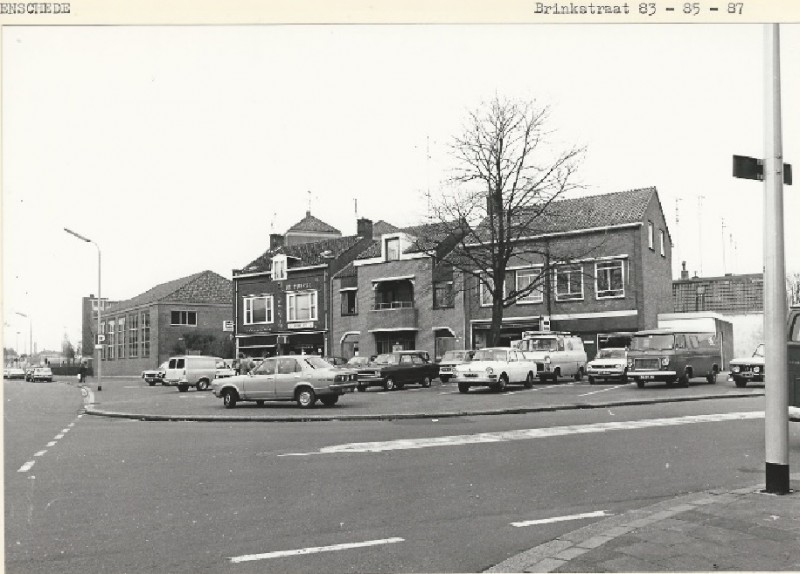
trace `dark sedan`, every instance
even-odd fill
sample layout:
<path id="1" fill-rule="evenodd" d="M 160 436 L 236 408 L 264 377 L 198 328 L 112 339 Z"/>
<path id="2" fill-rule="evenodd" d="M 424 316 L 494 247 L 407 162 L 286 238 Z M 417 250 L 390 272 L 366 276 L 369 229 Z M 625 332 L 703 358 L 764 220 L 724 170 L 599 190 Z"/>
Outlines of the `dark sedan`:
<path id="1" fill-rule="evenodd" d="M 425 352 L 419 351 L 401 351 L 379 355 L 369 365 L 358 370 L 358 382 L 357 389 L 362 392 L 370 386 L 382 386 L 385 390 L 390 391 L 403 388 L 407 384 L 419 384 L 423 387 L 430 387 L 432 379 L 438 377 L 439 367 L 436 363 L 430 362 Z"/>

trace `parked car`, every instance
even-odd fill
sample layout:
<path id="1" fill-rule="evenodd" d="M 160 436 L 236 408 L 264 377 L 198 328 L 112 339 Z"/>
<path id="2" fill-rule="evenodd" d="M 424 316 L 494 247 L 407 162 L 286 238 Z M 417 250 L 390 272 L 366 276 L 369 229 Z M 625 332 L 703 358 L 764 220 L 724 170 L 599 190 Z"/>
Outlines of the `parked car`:
<path id="1" fill-rule="evenodd" d="M 4 369 L 4 378 L 9 380 L 18 379 L 25 379 L 25 373 L 24 369 L 20 368 L 11 367 Z"/>
<path id="2" fill-rule="evenodd" d="M 215 396 L 222 399 L 225 408 L 232 408 L 242 401 L 255 401 L 260 407 L 267 401 L 296 401 L 301 408 L 312 408 L 318 399 L 326 406 L 334 406 L 341 395 L 354 389 L 357 382 L 357 372 L 352 369 L 335 368 L 320 357 L 309 355 L 269 357 L 248 374 L 213 380 L 212 389 Z"/>
<path id="3" fill-rule="evenodd" d="M 586 368 L 587 358 L 582 339 L 577 336 L 562 332 L 528 332 L 518 344 L 517 348 L 525 353 L 526 358 L 536 363 L 536 376 L 542 381 L 550 380 L 555 383 L 560 377 L 571 377 L 578 381 L 582 379 Z"/>
<path id="4" fill-rule="evenodd" d="M 198 391 L 206 390 L 216 378 L 216 365 L 221 359 L 216 357 L 197 355 L 186 355 L 169 358 L 164 381 L 168 385 L 178 386 L 178 392 L 186 392 L 191 387 L 196 387 Z"/>
<path id="5" fill-rule="evenodd" d="M 655 329 L 637 332 L 633 336 L 628 354 L 628 377 L 634 380 L 639 388 L 643 388 L 646 382 L 665 382 L 669 387 L 677 381 L 681 387 L 688 387 L 690 379 L 702 376 L 706 378 L 707 382 L 713 384 L 723 364 L 722 339 L 713 331 L 681 331 L 669 329 Z"/>
<path id="6" fill-rule="evenodd" d="M 169 361 L 165 361 L 156 369 L 151 369 L 142 371 L 141 378 L 151 386 L 153 386 L 157 383 L 161 383 L 162 385 L 166 385 L 164 379 Z"/>
<path id="7" fill-rule="evenodd" d="M 473 354 L 471 361 L 457 365 L 454 370 L 453 379 L 458 384 L 458 388 L 461 393 L 467 393 L 472 386 L 487 386 L 495 392 L 501 392 L 510 384 L 522 384 L 526 388 L 532 388 L 535 378 L 536 363 L 526 358 L 524 353 L 514 348 L 497 347 L 478 350 Z"/>
<path id="8" fill-rule="evenodd" d="M 347 359 L 342 357 L 332 356 L 323 357 L 323 359 L 332 365 L 336 367 L 343 366 L 348 363 Z"/>
<path id="9" fill-rule="evenodd" d="M 430 387 L 432 379 L 436 378 L 439 373 L 439 366 L 429 360 L 427 352 L 423 351 L 408 350 L 378 355 L 369 365 L 358 370 L 358 391 L 364 391 L 370 386 L 383 386 L 385 390 L 390 391 L 397 389 L 403 389 L 406 384 L 419 384 L 423 387 Z"/>
<path id="10" fill-rule="evenodd" d="M 748 382 L 763 382 L 765 369 L 764 344 L 759 344 L 751 356 L 746 358 L 738 358 L 731 360 L 729 364 L 730 374 L 737 387 L 741 388 L 746 387 Z"/>
<path id="11" fill-rule="evenodd" d="M 31 377 L 31 382 L 53 382 L 53 374 L 51 369 L 47 367 L 38 367 L 33 369 Z"/>
<path id="12" fill-rule="evenodd" d="M 452 377 L 456 366 L 470 361 L 475 352 L 470 350 L 449 350 L 451 351 L 446 351 L 439 362 L 439 377 L 442 383 L 447 383 Z"/>
<path id="13" fill-rule="evenodd" d="M 371 361 L 370 357 L 364 356 L 353 356 L 346 362 L 346 366 L 352 368 L 359 368 L 368 365 Z"/>
<path id="14" fill-rule="evenodd" d="M 216 369 L 215 378 L 225 378 L 235 376 L 236 372 L 232 365 L 226 361 L 219 358 L 216 363 Z"/>
<path id="15" fill-rule="evenodd" d="M 599 350 L 595 358 L 587 363 L 586 372 L 590 384 L 594 384 L 599 380 L 618 380 L 621 382 L 627 382 L 627 350 L 624 348 L 605 348 Z"/>

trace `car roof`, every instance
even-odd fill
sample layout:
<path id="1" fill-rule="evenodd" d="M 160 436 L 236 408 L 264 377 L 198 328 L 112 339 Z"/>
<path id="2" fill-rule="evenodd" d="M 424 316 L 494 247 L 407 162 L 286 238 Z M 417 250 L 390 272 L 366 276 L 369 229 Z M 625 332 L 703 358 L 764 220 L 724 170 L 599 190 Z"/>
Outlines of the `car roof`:
<path id="1" fill-rule="evenodd" d="M 701 333 L 706 334 L 713 333 L 713 331 L 704 330 L 700 329 L 676 329 L 663 328 L 657 329 L 645 330 L 634 333 L 633 336 L 651 335 L 670 334 L 690 334 Z"/>

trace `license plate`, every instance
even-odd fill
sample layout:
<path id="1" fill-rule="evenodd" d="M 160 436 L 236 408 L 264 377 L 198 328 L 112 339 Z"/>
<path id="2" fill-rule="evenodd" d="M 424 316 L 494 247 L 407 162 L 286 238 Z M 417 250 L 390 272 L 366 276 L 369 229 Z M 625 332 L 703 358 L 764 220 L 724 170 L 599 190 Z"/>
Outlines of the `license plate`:
<path id="1" fill-rule="evenodd" d="M 600 375 L 610 375 L 614 373 L 610 371 L 601 371 Z"/>
<path id="2" fill-rule="evenodd" d="M 641 379 L 644 380 L 653 380 L 655 376 L 651 375 L 643 375 L 638 377 Z"/>

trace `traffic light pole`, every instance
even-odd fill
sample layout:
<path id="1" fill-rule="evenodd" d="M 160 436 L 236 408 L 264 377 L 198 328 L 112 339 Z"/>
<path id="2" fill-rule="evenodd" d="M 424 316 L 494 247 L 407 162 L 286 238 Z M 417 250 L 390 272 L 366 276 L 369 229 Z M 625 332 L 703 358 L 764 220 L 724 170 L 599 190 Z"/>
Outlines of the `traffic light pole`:
<path id="1" fill-rule="evenodd" d="M 788 403 L 788 393 L 786 313 L 783 195 L 783 160 L 781 118 L 780 41 L 779 24 L 765 24 L 765 35 L 766 74 L 765 81 L 765 146 L 764 173 L 765 187 L 764 210 L 764 302 L 765 306 L 764 321 L 766 389 L 765 428 L 766 492 L 777 494 L 789 494 Z"/>

